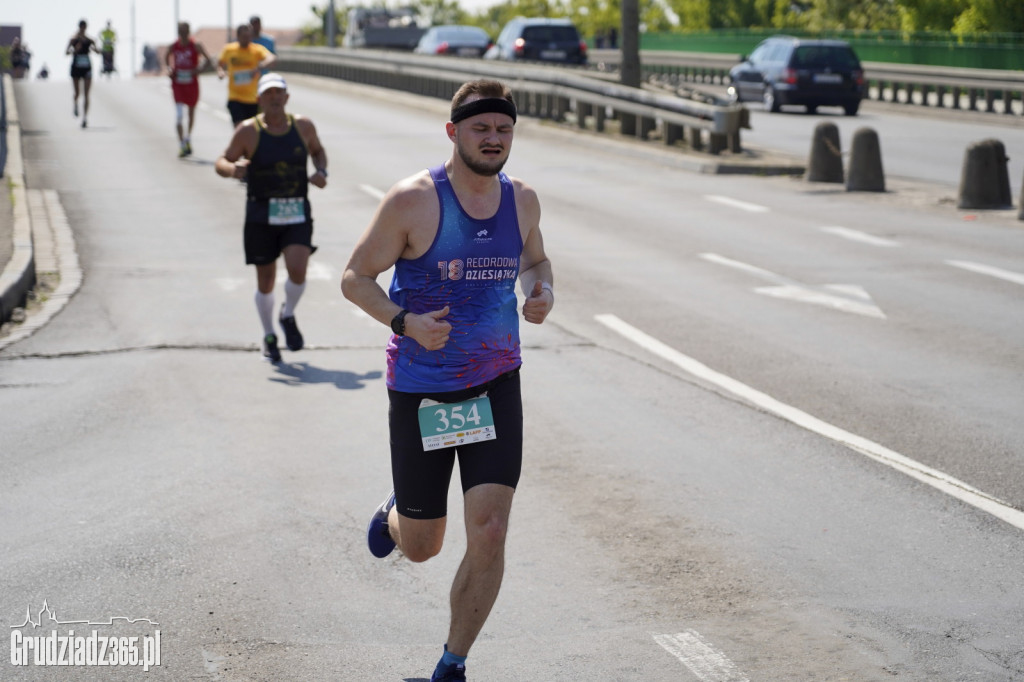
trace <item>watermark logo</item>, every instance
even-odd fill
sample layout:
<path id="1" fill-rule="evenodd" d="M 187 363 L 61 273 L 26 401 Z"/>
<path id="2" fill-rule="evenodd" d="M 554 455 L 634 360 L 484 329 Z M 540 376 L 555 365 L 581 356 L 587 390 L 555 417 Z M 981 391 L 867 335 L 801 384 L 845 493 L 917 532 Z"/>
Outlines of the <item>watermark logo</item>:
<path id="1" fill-rule="evenodd" d="M 146 672 L 160 664 L 161 646 L 159 623 L 146 618 L 110 617 L 106 620 L 60 620 L 55 611 L 44 599 L 42 608 L 33 616 L 30 606 L 26 607 L 24 623 L 11 626 L 10 649 L 10 663 L 15 666 L 62 667 L 76 666 L 87 667 L 140 667 Z M 117 627 L 129 625 L 152 629 L 151 633 L 139 635 L 121 636 L 101 632 L 95 628 L 99 626 Z"/>

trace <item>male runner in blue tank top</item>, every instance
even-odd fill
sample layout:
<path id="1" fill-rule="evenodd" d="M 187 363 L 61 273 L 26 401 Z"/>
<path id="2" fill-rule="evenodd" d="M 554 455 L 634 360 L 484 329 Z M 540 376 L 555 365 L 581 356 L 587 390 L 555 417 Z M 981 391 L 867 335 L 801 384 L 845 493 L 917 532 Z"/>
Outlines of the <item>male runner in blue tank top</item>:
<path id="1" fill-rule="evenodd" d="M 247 180 L 247 198 L 244 237 L 246 263 L 256 265 L 257 285 L 255 302 L 264 333 L 262 345 L 264 357 L 275 363 L 282 360 L 273 323 L 274 293 L 277 258 L 283 254 L 288 276 L 284 285 L 285 298 L 278 320 L 285 334 L 287 347 L 293 351 L 300 350 L 305 343 L 295 320 L 295 308 L 305 289 L 308 260 L 317 247 L 312 245 L 313 224 L 308 193 L 308 183 L 323 189 L 327 181 L 327 158 L 312 121 L 303 116 L 286 114 L 285 108 L 288 98 L 286 81 L 279 73 L 269 73 L 259 78 L 258 99 L 262 113 L 239 124 L 225 152 L 215 163 L 216 172 L 223 177 Z M 315 172 L 307 177 L 308 159 L 313 161 Z"/>
<path id="2" fill-rule="evenodd" d="M 458 456 L 465 510 L 467 549 L 450 591 L 451 618 L 445 650 L 430 680 L 465 680 L 465 660 L 496 599 L 504 572 L 504 548 L 511 503 L 521 470 L 523 418 L 519 379 L 520 357 L 516 279 L 526 298 L 521 312 L 528 322 L 542 324 L 553 304 L 552 269 L 542 244 L 539 198 L 530 186 L 501 172 L 510 152 L 517 111 L 509 89 L 499 81 L 479 80 L 464 84 L 454 96 L 446 131 L 455 148 L 447 163 L 412 176 L 391 187 L 353 253 L 341 282 L 345 296 L 394 332 L 387 349 L 387 380 L 394 491 L 374 513 L 368 529 L 369 551 L 382 558 L 397 546 L 410 561 L 423 562 L 439 553 L 444 539 L 448 487 L 455 460 Z M 395 266 L 389 295 L 376 282 L 377 275 Z"/>

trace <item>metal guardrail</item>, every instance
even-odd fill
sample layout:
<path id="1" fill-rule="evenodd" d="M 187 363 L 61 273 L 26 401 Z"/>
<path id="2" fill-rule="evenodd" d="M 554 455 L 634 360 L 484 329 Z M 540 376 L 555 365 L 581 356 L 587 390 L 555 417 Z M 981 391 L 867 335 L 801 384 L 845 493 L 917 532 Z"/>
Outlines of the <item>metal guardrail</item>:
<path id="1" fill-rule="evenodd" d="M 449 100 L 459 85 L 472 78 L 491 77 L 507 83 L 513 91 L 520 114 L 560 122 L 574 122 L 577 127 L 603 133 L 614 130 L 643 139 L 659 138 L 667 147 L 689 143 L 690 148 L 717 154 L 724 150 L 741 151 L 740 130 L 747 121 L 745 107 L 708 97 L 686 99 L 625 87 L 588 74 L 585 70 L 536 65 L 417 55 L 374 50 L 310 47 L 279 49 L 277 69 L 286 71 L 334 78 Z"/>
<path id="2" fill-rule="evenodd" d="M 868 82 L 868 97 L 873 100 L 903 104 L 989 113 L 1024 115 L 1024 72 L 982 69 L 905 65 L 877 62 L 863 62 L 865 76 Z M 666 51 L 644 51 L 641 57 L 644 80 L 667 82 L 672 84 L 689 83 L 728 86 L 728 70 L 739 62 L 739 55 Z M 590 68 L 612 72 L 618 72 L 621 56 L 618 50 L 590 50 Z"/>

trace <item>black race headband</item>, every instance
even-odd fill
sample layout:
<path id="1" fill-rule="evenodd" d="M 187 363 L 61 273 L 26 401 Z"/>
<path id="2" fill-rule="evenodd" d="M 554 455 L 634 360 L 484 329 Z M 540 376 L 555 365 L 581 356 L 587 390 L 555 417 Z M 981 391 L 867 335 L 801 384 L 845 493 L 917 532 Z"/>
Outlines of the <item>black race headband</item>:
<path id="1" fill-rule="evenodd" d="M 454 107 L 451 112 L 451 123 L 457 123 L 470 117 L 485 113 L 497 113 L 509 115 L 515 123 L 517 117 L 516 108 L 513 103 L 503 98 L 486 98 L 479 99 Z"/>

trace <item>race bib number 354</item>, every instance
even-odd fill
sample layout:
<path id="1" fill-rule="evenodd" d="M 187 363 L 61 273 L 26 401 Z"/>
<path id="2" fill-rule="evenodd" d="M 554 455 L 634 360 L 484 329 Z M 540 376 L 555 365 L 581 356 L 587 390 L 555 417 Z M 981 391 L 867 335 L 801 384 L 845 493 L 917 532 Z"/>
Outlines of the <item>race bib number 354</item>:
<path id="1" fill-rule="evenodd" d="M 497 436 L 489 398 L 485 395 L 458 403 L 440 403 L 427 399 L 422 400 L 418 412 L 419 425 L 424 451 L 496 439 Z"/>

